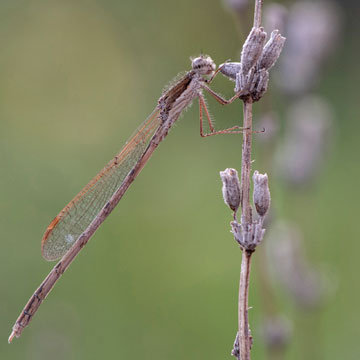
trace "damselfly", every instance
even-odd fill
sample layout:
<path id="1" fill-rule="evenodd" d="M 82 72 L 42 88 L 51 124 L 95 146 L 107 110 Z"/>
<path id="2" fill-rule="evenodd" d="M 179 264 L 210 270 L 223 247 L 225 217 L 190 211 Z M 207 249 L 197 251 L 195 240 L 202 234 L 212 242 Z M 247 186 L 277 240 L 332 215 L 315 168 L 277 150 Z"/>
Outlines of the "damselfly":
<path id="1" fill-rule="evenodd" d="M 123 148 L 83 189 L 55 218 L 48 227 L 43 237 L 41 245 L 43 257 L 47 260 L 61 259 L 51 271 L 29 300 L 16 322 L 9 338 L 10 343 L 15 336 L 19 337 L 23 330 L 27 326 L 37 310 L 57 281 L 94 233 L 115 207 L 131 184 L 143 168 L 159 144 L 167 135 L 174 122 L 178 119 L 184 109 L 190 105 L 195 98 L 199 98 L 200 120 L 200 133 L 203 137 L 216 134 L 237 133 L 241 132 L 241 128 L 237 126 L 219 131 L 215 131 L 201 91 L 206 91 L 223 105 L 230 103 L 241 95 L 236 93 L 230 100 L 225 100 L 206 85 L 211 82 L 219 70 L 215 71 L 216 65 L 209 56 L 202 56 L 192 59 L 192 70 L 188 72 L 172 86 L 162 94 L 155 109 L 129 140 Z M 211 131 L 205 135 L 203 131 L 203 111 L 204 111 Z M 209 80 L 205 79 L 206 75 L 211 76 Z"/>

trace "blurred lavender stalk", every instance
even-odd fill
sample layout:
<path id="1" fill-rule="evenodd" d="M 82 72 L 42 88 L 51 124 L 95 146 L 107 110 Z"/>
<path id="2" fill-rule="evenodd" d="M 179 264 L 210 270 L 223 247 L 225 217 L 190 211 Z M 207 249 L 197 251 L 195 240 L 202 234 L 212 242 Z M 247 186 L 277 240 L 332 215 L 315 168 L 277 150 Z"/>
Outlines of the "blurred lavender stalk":
<path id="1" fill-rule="evenodd" d="M 284 134 L 271 158 L 268 146 L 265 151 L 270 161 L 274 163 L 276 174 L 287 184 L 295 188 L 303 188 L 311 183 L 323 170 L 334 134 L 333 125 L 334 114 L 331 104 L 324 98 L 316 93 L 314 89 L 320 81 L 326 62 L 338 46 L 341 20 L 341 14 L 332 1 L 298 1 L 289 10 L 288 14 L 277 5 L 269 5 L 265 10 L 265 21 L 277 27 L 282 28 L 287 37 L 286 49 L 277 69 L 280 75 L 275 78 L 283 95 L 289 98 L 288 107 L 285 111 Z M 305 257 L 305 242 L 301 233 L 296 224 L 283 220 L 270 226 L 268 248 L 269 265 L 273 265 L 276 274 L 274 277 L 291 296 L 295 304 L 303 311 L 321 308 L 335 289 L 326 273 L 320 270 Z M 304 323 L 303 334 L 311 333 L 303 345 L 302 354 L 304 358 L 321 358 L 321 343 L 311 340 L 321 337 L 316 328 L 318 319 L 314 318 L 315 323 Z M 275 143 L 273 135 L 266 144 Z M 272 346 L 265 342 L 270 355 Z M 278 118 L 272 113 L 272 119 Z M 272 331 L 276 334 L 276 326 Z"/>
<path id="2" fill-rule="evenodd" d="M 329 0 L 316 2 L 306 1 L 297 1 L 290 9 L 284 30 L 288 39 L 285 54 L 280 61 L 278 83 L 279 87 L 286 93 L 290 95 L 298 95 L 307 92 L 317 84 L 321 77 L 324 63 L 337 46 L 339 37 L 340 19 L 340 12 L 333 2 Z"/>
<path id="3" fill-rule="evenodd" d="M 276 173 L 288 184 L 294 186 L 302 186 L 307 184 L 319 174 L 328 153 L 329 147 L 331 140 L 333 120 L 333 113 L 331 107 L 325 99 L 319 96 L 313 95 L 309 95 L 290 106 L 286 119 L 286 127 L 284 136 L 282 142 L 278 148 L 276 155 Z"/>
<path id="4" fill-rule="evenodd" d="M 282 315 L 270 315 L 265 318 L 260 329 L 260 335 L 267 348 L 272 354 L 277 355 L 282 354 L 289 344 L 291 340 L 292 334 L 292 324 L 289 319 Z M 278 358 L 278 356 L 275 357 Z"/>
<path id="5" fill-rule="evenodd" d="M 306 310 L 317 308 L 322 305 L 335 290 L 334 281 L 330 281 L 329 275 L 324 270 L 314 267 L 305 255 L 304 246 L 304 239 L 300 230 L 296 224 L 283 220 L 274 224 L 269 232 L 268 238 L 267 249 L 269 256 L 273 260 L 271 264 L 274 271 L 274 277 L 284 288 L 298 306 Z"/>
<path id="6" fill-rule="evenodd" d="M 270 30 L 277 29 L 282 33 L 286 34 L 286 29 L 285 27 L 288 16 L 288 11 L 286 7 L 278 3 L 273 3 L 269 2 L 264 8 L 263 15 L 264 21 L 263 19 L 264 27 L 264 28 Z"/>

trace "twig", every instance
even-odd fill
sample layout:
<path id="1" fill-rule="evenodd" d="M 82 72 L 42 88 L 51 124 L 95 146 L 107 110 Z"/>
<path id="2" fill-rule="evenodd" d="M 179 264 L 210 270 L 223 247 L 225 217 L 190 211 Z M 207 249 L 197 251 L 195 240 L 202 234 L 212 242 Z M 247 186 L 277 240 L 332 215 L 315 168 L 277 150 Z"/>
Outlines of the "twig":
<path id="1" fill-rule="evenodd" d="M 254 27 L 260 27 L 261 23 L 261 19 L 262 7 L 263 0 L 256 0 L 255 3 L 254 20 Z"/>
<path id="2" fill-rule="evenodd" d="M 250 186 L 251 164 L 252 137 L 252 100 L 253 99 L 249 98 L 244 100 L 243 117 L 244 117 L 243 122 L 244 130 L 243 134 L 242 155 L 241 178 L 241 200 L 242 216 L 241 220 L 242 224 L 251 224 L 252 220 L 252 214 L 250 200 Z"/>
<path id="3" fill-rule="evenodd" d="M 252 210 L 250 202 L 250 189 L 251 167 L 252 135 L 252 109 L 253 103 L 251 97 L 243 100 L 244 104 L 243 111 L 243 127 L 246 129 L 243 134 L 242 154 L 241 177 L 241 222 L 244 228 L 248 231 L 252 223 Z M 240 277 L 238 305 L 238 320 L 239 342 L 239 360 L 250 360 L 251 343 L 252 343 L 248 317 L 248 306 L 249 284 L 251 264 L 251 258 L 252 252 L 244 250 L 242 254 Z M 262 0 L 256 0 L 255 4 L 254 19 L 254 27 L 260 27 L 261 21 L 261 12 Z"/>
<path id="4" fill-rule="evenodd" d="M 238 309 L 238 313 L 239 340 L 239 350 L 240 350 L 238 359 L 245 360 L 250 360 L 250 351 L 252 343 L 252 339 L 250 330 L 249 326 L 248 315 L 248 304 L 249 284 L 250 274 L 251 258 L 252 252 L 244 250 L 242 254 L 242 258 L 240 276 L 239 292 Z"/>
<path id="5" fill-rule="evenodd" d="M 248 231 L 252 221 L 252 213 L 250 201 L 250 187 L 251 165 L 252 133 L 252 100 L 250 98 L 244 101 L 244 107 L 243 112 L 244 116 L 243 121 L 245 130 L 243 134 L 242 155 L 241 178 L 241 197 L 242 201 L 241 208 L 241 222 L 244 228 Z M 251 258 L 251 252 L 244 250 L 242 254 L 239 291 L 238 310 L 239 347 L 240 351 L 239 356 L 239 360 L 250 360 L 250 355 L 251 341 L 248 317 L 248 303 L 249 285 Z"/>

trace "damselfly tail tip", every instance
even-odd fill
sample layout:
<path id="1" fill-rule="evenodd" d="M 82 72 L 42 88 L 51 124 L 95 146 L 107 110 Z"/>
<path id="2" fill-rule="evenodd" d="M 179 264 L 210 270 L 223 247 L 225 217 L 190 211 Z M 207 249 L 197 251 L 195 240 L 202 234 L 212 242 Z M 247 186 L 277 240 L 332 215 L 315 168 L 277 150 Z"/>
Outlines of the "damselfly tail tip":
<path id="1" fill-rule="evenodd" d="M 10 344 L 15 336 L 16 336 L 15 331 L 13 330 L 10 335 L 8 339 L 8 343 Z"/>

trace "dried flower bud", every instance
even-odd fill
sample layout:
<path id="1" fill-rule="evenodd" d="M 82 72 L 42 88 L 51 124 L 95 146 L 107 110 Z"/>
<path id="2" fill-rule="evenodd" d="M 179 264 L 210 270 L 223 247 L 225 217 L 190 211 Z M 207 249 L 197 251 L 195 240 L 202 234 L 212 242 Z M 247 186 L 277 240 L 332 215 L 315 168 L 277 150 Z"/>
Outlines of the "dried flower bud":
<path id="1" fill-rule="evenodd" d="M 220 172 L 221 179 L 223 183 L 223 187 L 222 189 L 224 201 L 230 208 L 232 210 L 235 212 L 238 210 L 240 203 L 241 198 L 240 195 L 240 184 L 238 176 L 238 172 L 234 169 L 229 168 L 224 171 Z"/>
<path id="2" fill-rule="evenodd" d="M 264 69 L 268 70 L 275 64 L 281 53 L 283 46 L 285 42 L 286 38 L 281 35 L 278 30 L 274 30 L 271 34 L 271 36 L 269 40 L 264 47 L 260 58 L 258 62 L 258 69 Z"/>
<path id="3" fill-rule="evenodd" d="M 254 188 L 253 197 L 253 201 L 257 212 L 259 216 L 264 217 L 269 209 L 270 203 L 270 193 L 268 185 L 268 178 L 267 174 L 261 174 L 256 170 L 253 175 Z"/>
<path id="4" fill-rule="evenodd" d="M 261 55 L 265 42 L 267 34 L 262 27 L 258 28 L 259 27 L 253 27 L 248 36 L 243 46 L 241 54 L 241 58 L 242 70 L 243 74 L 247 74 L 249 70 L 253 67 Z"/>
<path id="5" fill-rule="evenodd" d="M 220 68 L 220 72 L 225 76 L 226 76 L 230 79 L 235 81 L 236 77 L 236 73 L 237 75 L 240 71 L 241 69 L 241 63 L 237 62 L 226 62 L 228 63 L 221 64 L 219 68 Z"/>

